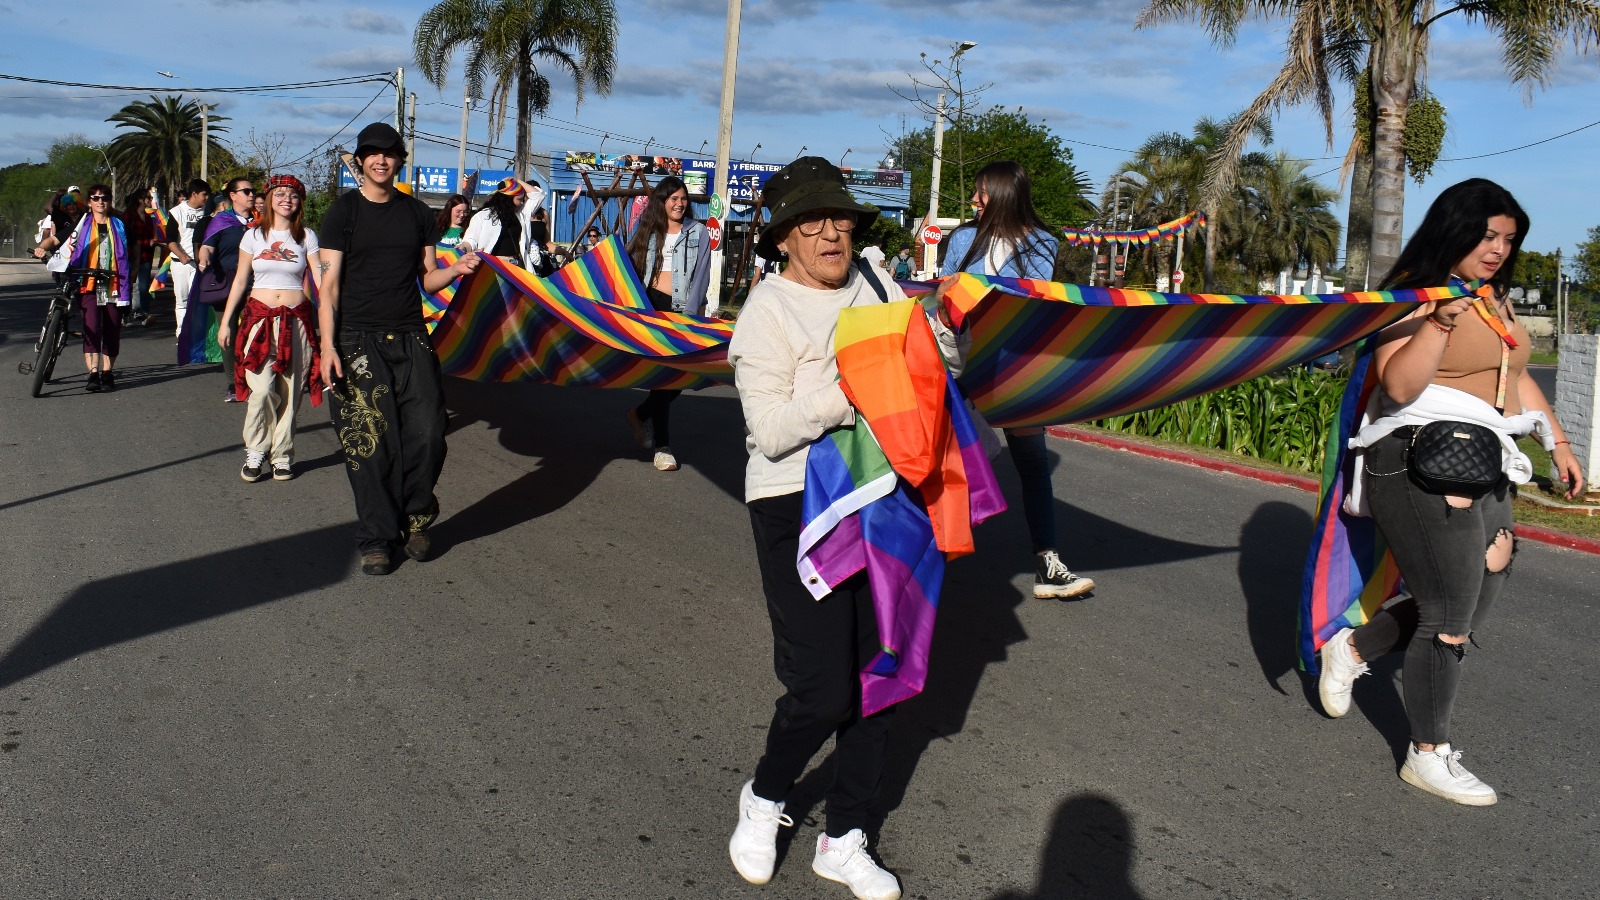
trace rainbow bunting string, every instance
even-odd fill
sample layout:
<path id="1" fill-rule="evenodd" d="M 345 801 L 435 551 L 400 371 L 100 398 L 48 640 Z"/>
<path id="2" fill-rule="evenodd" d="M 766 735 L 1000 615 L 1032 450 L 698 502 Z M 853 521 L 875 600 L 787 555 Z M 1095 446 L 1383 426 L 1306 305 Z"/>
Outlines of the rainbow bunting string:
<path id="1" fill-rule="evenodd" d="M 1095 231 L 1067 228 L 1061 229 L 1064 242 L 1072 246 L 1098 246 L 1102 244 L 1124 244 L 1142 246 L 1161 241 L 1169 240 L 1207 226 L 1206 216 L 1197 210 L 1180 218 L 1151 228 L 1126 231 Z"/>

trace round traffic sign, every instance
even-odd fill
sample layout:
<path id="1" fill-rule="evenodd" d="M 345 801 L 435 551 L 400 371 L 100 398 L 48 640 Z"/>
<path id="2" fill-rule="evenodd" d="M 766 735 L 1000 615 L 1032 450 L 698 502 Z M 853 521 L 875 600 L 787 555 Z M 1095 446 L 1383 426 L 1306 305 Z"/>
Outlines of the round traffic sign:
<path id="1" fill-rule="evenodd" d="M 709 217 L 706 224 L 711 250 L 719 250 L 722 240 L 723 232 L 720 220 L 715 216 Z"/>
<path id="2" fill-rule="evenodd" d="M 709 217 L 713 219 L 718 219 L 723 215 L 724 209 L 724 202 L 721 194 L 713 194 L 710 199 L 709 204 Z"/>
<path id="3" fill-rule="evenodd" d="M 942 239 L 942 230 L 936 225 L 930 224 L 923 229 L 921 234 L 923 243 L 931 246 L 939 244 Z"/>
<path id="4" fill-rule="evenodd" d="M 1174 285 L 1181 285 L 1184 279 L 1184 272 L 1180 269 L 1173 272 L 1172 280 Z"/>

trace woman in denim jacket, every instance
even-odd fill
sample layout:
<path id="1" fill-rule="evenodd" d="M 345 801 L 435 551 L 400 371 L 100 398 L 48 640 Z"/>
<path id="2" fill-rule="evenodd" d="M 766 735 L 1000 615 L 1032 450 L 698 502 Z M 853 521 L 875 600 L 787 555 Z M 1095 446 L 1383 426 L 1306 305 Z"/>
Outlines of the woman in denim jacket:
<path id="1" fill-rule="evenodd" d="M 998 160 L 978 171 L 971 199 L 976 218 L 951 233 L 940 275 L 948 276 L 963 272 L 1001 277 L 1052 280 L 1059 243 L 1032 206 L 1030 181 L 1019 163 Z M 1072 573 L 1060 558 L 1057 548 L 1051 463 L 1044 428 L 1006 429 L 1007 445 L 1022 484 L 1023 504 L 1035 560 L 1034 598 L 1064 599 L 1085 595 L 1096 587 L 1092 579 Z"/>
<path id="2" fill-rule="evenodd" d="M 646 289 L 648 298 L 654 309 L 698 316 L 705 307 L 711 256 L 707 228 L 691 217 L 687 188 L 682 180 L 670 175 L 661 179 L 651 192 L 637 229 L 626 247 L 632 263 Z M 674 471 L 679 467 L 670 447 L 669 406 L 681 392 L 677 390 L 651 390 L 645 402 L 625 415 L 641 448 L 654 451 L 653 465 L 659 471 Z"/>

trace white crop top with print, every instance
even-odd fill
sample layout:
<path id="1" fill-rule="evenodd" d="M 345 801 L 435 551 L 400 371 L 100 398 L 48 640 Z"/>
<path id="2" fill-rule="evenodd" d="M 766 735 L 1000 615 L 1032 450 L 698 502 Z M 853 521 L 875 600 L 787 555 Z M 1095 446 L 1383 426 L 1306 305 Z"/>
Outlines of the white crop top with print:
<path id="1" fill-rule="evenodd" d="M 240 253 L 250 255 L 254 288 L 269 290 L 302 290 L 308 255 L 320 250 L 317 238 L 312 230 L 306 228 L 304 244 L 295 243 L 292 232 L 285 230 L 275 230 L 265 233 L 258 229 L 248 229 L 240 242 Z"/>

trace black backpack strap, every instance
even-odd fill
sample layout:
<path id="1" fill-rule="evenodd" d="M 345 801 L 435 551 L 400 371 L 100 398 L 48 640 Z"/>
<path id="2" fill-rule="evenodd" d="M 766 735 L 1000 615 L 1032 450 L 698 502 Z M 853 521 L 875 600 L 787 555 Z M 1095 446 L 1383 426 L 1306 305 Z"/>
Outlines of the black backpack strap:
<path id="1" fill-rule="evenodd" d="M 866 259 L 857 258 L 855 264 L 861 275 L 867 282 L 882 303 L 888 303 L 888 295 L 886 290 L 875 274 L 870 271 L 873 267 Z"/>

